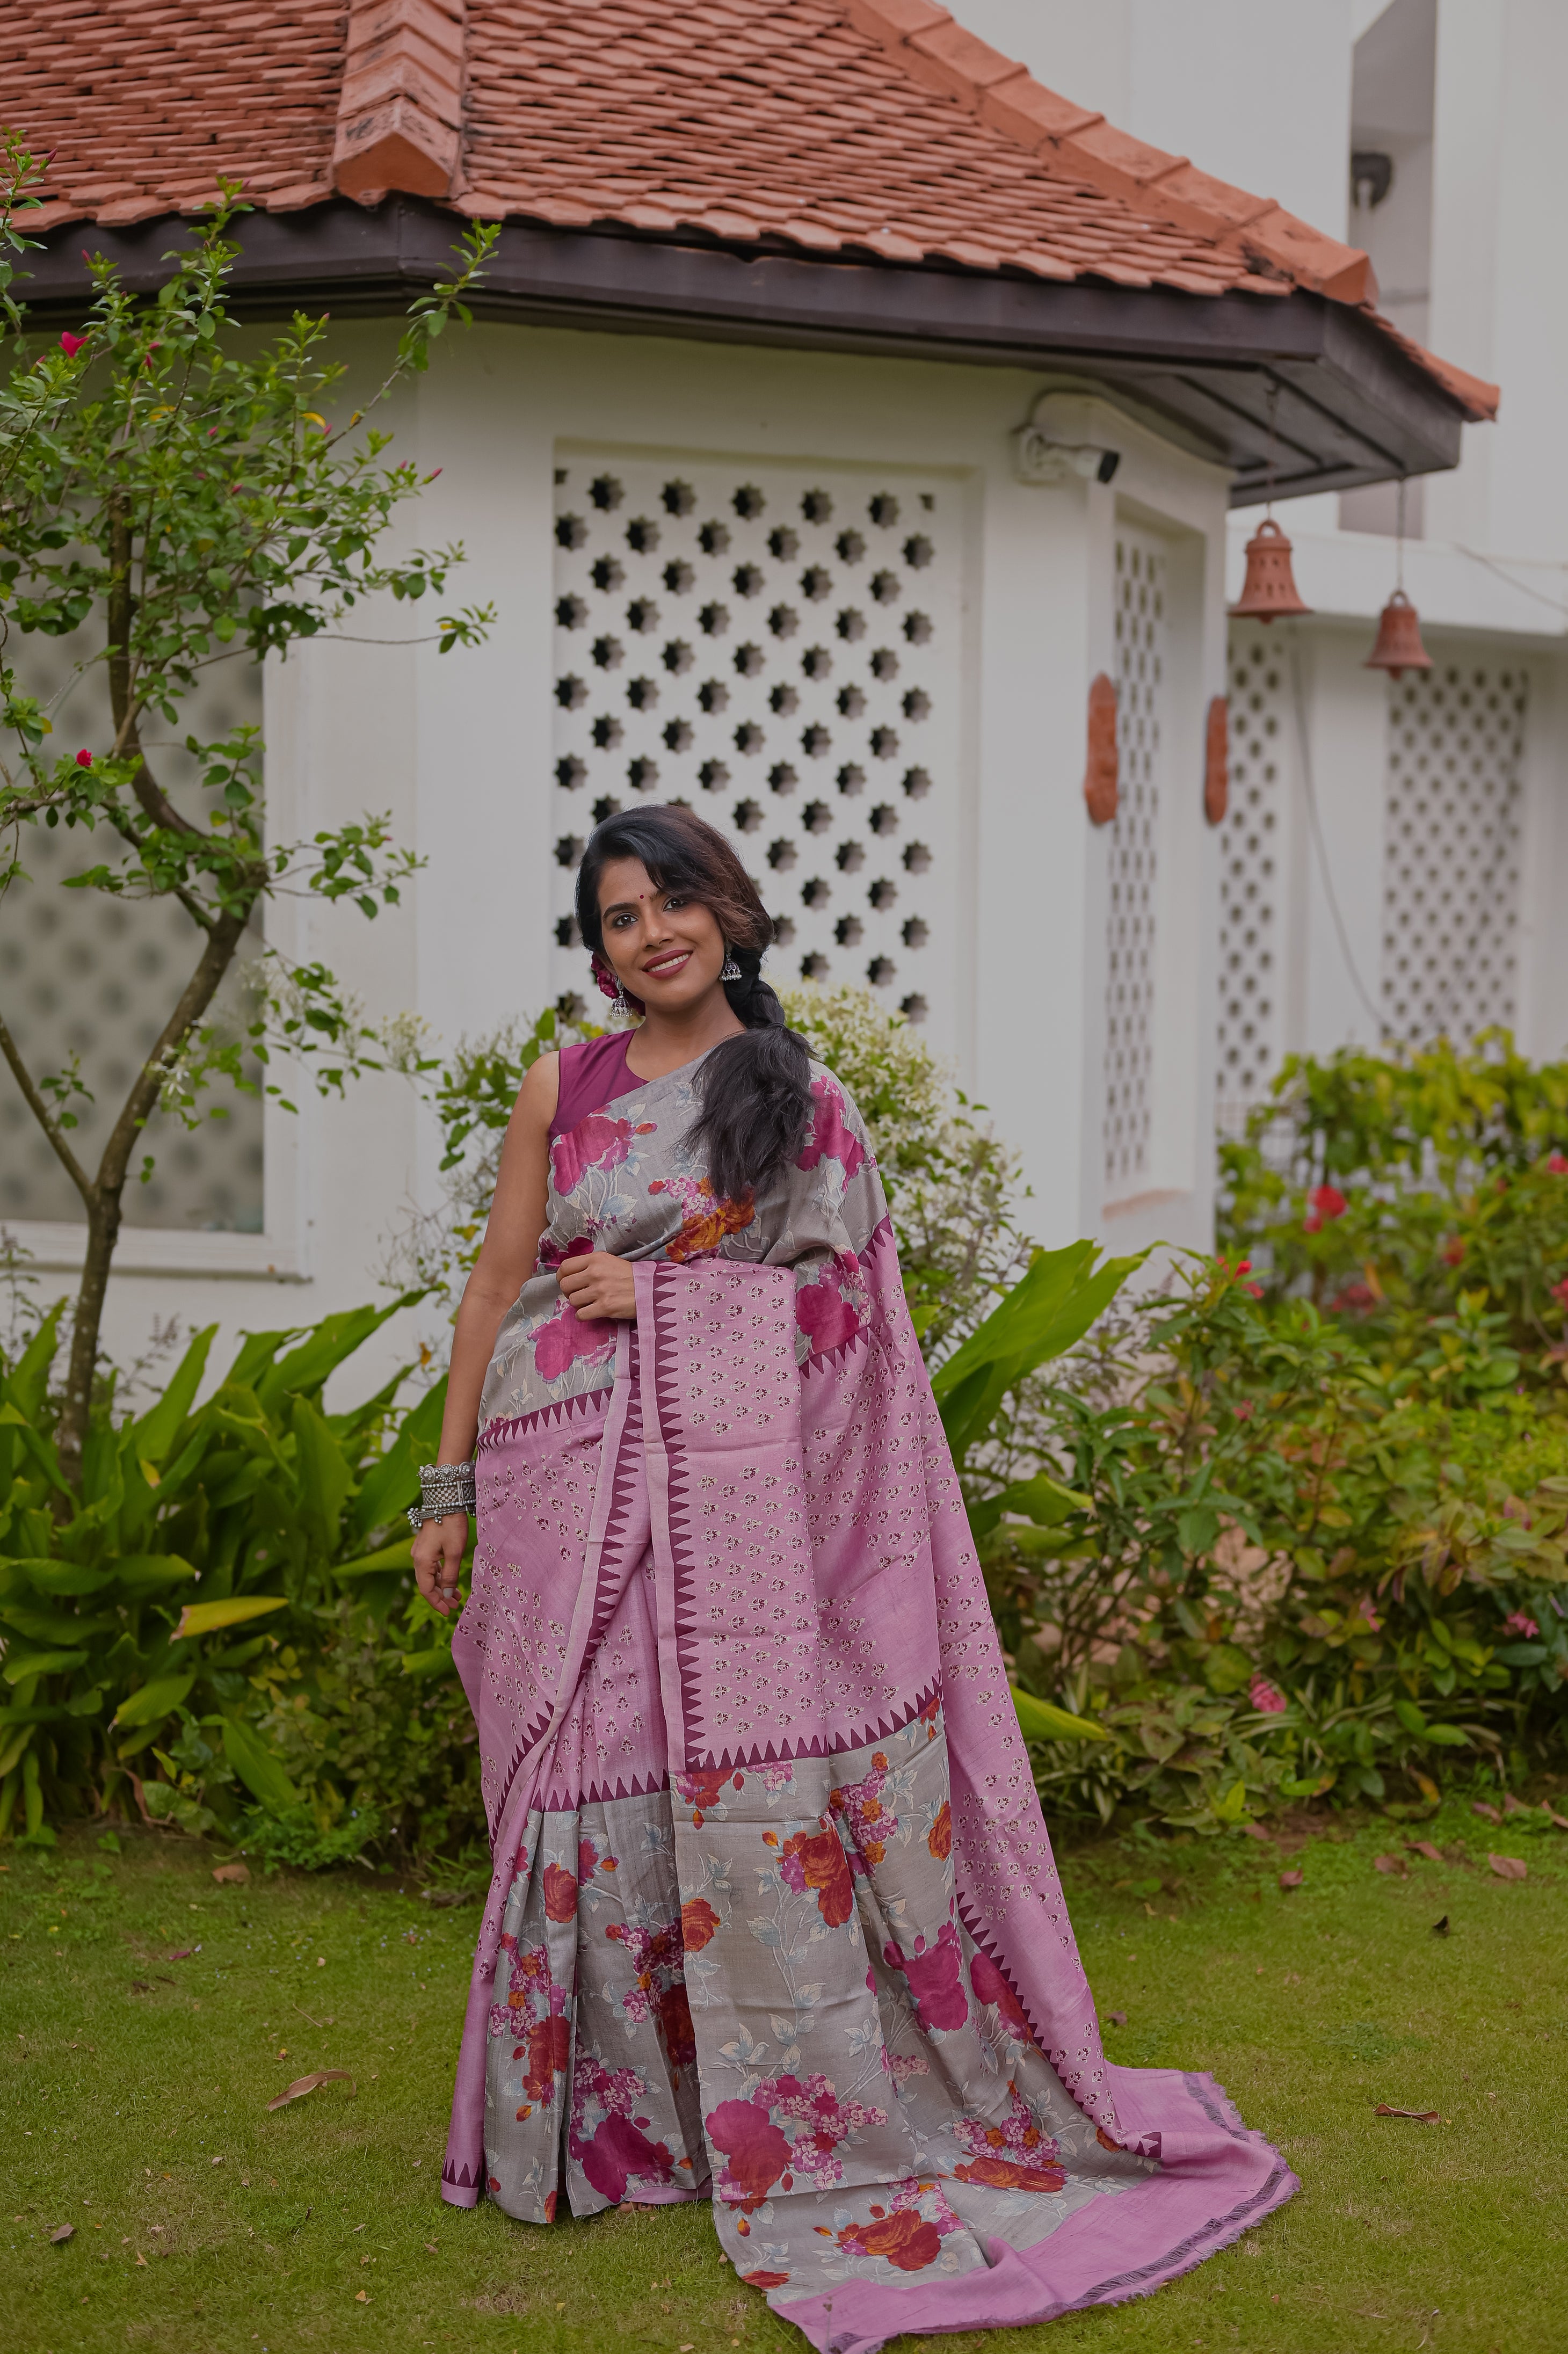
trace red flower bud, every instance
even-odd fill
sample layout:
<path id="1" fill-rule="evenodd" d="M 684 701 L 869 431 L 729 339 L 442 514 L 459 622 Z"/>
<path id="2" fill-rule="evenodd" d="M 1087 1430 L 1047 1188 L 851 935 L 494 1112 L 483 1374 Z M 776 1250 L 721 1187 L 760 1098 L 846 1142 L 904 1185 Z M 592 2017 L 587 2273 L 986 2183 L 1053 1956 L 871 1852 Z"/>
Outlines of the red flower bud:
<path id="1" fill-rule="evenodd" d="M 1457 1267 L 1463 1262 L 1465 1256 L 1465 1246 L 1459 1238 L 1451 1235 L 1445 1244 L 1441 1254 L 1444 1260 L 1448 1266 Z"/>
<path id="2" fill-rule="evenodd" d="M 1335 1220 L 1343 1214 L 1347 1206 L 1346 1197 L 1333 1185 L 1325 1184 L 1314 1189 L 1309 1197 L 1310 1204 L 1321 1219 Z"/>
<path id="3" fill-rule="evenodd" d="M 93 763 L 93 756 L 89 750 L 83 748 L 79 750 L 76 756 L 76 764 L 80 768 L 90 769 Z"/>
<path id="4" fill-rule="evenodd" d="M 88 337 L 76 335 L 68 331 L 62 331 L 59 337 L 59 345 L 68 356 L 74 357 L 86 345 Z"/>

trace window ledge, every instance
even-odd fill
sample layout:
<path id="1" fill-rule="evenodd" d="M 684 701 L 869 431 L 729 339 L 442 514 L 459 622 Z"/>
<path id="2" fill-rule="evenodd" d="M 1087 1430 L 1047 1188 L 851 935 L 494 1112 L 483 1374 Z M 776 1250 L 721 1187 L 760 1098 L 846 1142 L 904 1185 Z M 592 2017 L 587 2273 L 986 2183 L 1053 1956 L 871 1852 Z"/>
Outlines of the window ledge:
<path id="1" fill-rule="evenodd" d="M 112 1274 L 238 1279 L 304 1284 L 313 1279 L 299 1267 L 295 1253 L 276 1238 L 260 1235 L 125 1226 L 122 1228 L 112 1263 Z M 26 1265 L 38 1273 L 79 1272 L 83 1262 L 86 1226 L 73 1222 L 22 1220 L 5 1223 L 4 1231 L 26 1257 Z"/>

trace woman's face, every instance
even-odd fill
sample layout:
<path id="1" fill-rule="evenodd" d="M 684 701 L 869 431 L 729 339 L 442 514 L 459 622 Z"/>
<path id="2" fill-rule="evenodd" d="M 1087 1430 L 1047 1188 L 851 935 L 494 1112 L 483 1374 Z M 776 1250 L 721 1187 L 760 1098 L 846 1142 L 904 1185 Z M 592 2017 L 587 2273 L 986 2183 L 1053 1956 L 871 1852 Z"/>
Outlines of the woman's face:
<path id="1" fill-rule="evenodd" d="M 707 906 L 677 890 L 657 887 L 640 861 L 630 857 L 608 862 L 599 882 L 604 956 L 627 991 L 653 1011 L 684 1012 L 717 986 L 726 950 L 717 921 Z"/>

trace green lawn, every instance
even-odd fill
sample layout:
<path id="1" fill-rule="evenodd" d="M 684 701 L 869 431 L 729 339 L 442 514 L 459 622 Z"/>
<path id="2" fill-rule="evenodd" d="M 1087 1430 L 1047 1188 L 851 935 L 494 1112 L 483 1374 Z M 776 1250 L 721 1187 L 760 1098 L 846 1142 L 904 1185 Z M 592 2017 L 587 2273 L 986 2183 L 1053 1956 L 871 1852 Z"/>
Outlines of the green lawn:
<path id="1" fill-rule="evenodd" d="M 461 2349 L 473 2354 L 599 2354 L 609 2348 L 709 2354 L 801 2346 L 719 2257 L 705 2210 L 629 2210 L 544 2231 L 443 2206 L 437 2187 L 475 1908 L 444 1911 L 368 1872 L 215 1886 L 212 1856 L 187 1840 L 130 1836 L 117 1857 L 82 1832 L 49 1856 L 9 1850 L 0 1872 L 5 2183 L 0 2331 L 15 2354 L 188 2354 Z M 1065 1866 L 1087 1963 L 1117 2059 L 1211 2068 L 1296 2165 L 1304 2194 L 1223 2256 L 1148 2300 L 1011 2336 L 1021 2350 L 1245 2349 L 1266 2354 L 1357 2354 L 1433 2346 L 1452 2354 L 1558 2354 L 1568 2342 L 1568 1837 L 1492 1829 L 1453 1805 L 1417 1835 L 1386 1821 L 1293 1855 L 1239 1839 L 1223 1850 L 1087 1847 Z M 1467 1860 L 1411 1863 L 1407 1880 L 1378 1875 L 1371 1859 L 1419 1834 Z M 355 2075 L 273 2115 L 265 2104 L 294 2076 L 332 2066 Z M 1488 1846 L 1528 1859 L 1523 1884 L 1491 1876 Z M 1441 2111 L 1437 2126 L 1376 2117 L 1377 2102 Z M 1304 1868 L 1302 1889 L 1277 1890 L 1282 1861 Z"/>

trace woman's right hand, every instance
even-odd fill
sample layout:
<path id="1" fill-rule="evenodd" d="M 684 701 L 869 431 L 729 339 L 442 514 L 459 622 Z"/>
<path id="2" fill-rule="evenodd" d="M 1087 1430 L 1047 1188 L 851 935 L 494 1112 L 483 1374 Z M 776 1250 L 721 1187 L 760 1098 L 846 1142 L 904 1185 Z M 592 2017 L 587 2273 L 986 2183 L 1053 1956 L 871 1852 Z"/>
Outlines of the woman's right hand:
<path id="1" fill-rule="evenodd" d="M 414 1537 L 411 1556 L 419 1593 L 444 1617 L 461 1606 L 458 1590 L 460 1572 L 469 1541 L 469 1516 L 461 1510 L 424 1522 Z"/>

